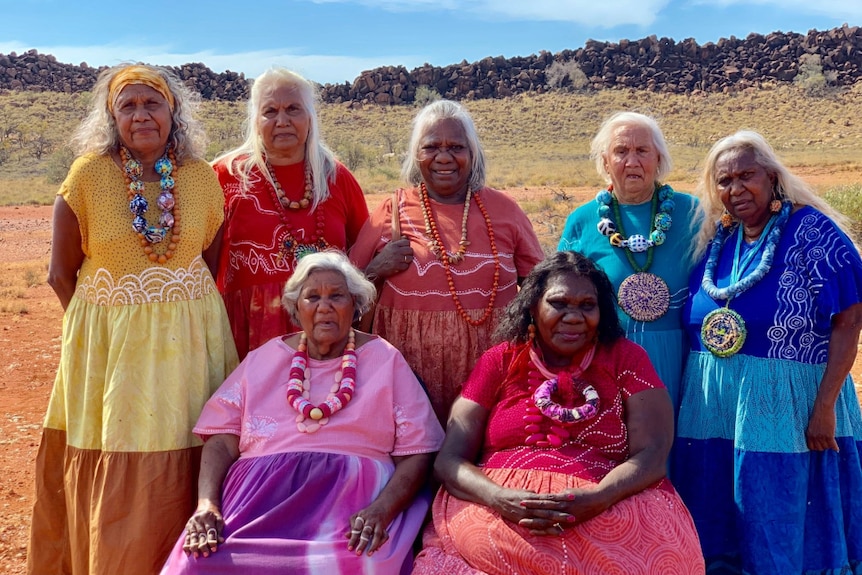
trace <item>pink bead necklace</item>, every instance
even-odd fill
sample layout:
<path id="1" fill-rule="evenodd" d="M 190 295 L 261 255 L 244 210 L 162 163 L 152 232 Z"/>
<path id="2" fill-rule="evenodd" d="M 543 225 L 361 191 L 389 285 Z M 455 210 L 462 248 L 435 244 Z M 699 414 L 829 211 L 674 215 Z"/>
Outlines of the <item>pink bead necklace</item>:
<path id="1" fill-rule="evenodd" d="M 559 448 L 572 436 L 566 425 L 591 419 L 598 413 L 599 397 L 594 387 L 579 379 L 589 366 L 595 354 L 595 345 L 586 353 L 579 366 L 570 372 L 566 371 L 556 374 L 547 369 L 531 343 L 530 350 L 531 365 L 528 374 L 529 389 L 534 390 L 531 397 L 525 400 L 525 412 L 524 418 L 527 445 Z M 566 408 L 551 399 L 561 388 L 574 389 L 577 385 L 585 399 L 585 404 L 576 407 Z"/>
<path id="2" fill-rule="evenodd" d="M 297 351 L 292 360 L 288 383 L 287 400 L 290 406 L 298 413 L 296 420 L 298 431 L 312 434 L 328 423 L 330 417 L 348 405 L 354 395 L 357 361 L 357 356 L 355 352 L 355 332 L 351 328 L 341 363 L 341 369 L 336 373 L 330 393 L 324 402 L 316 406 L 309 401 L 311 385 L 311 370 L 308 364 L 307 337 L 304 332 L 300 334 L 300 340 Z M 306 424 L 307 419 L 313 420 Z"/>

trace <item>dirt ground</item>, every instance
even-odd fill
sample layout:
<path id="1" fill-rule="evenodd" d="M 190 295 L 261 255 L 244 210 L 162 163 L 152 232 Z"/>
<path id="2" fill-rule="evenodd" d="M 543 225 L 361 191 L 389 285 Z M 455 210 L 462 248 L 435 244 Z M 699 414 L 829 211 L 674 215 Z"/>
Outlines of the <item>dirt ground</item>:
<path id="1" fill-rule="evenodd" d="M 59 356 L 62 311 L 50 287 L 43 283 L 26 289 L 23 298 L 26 313 L 0 312 L 0 436 L 0 523 L 0 573 L 15 575 L 24 573 L 27 538 L 33 494 L 33 469 L 40 436 L 41 423 L 50 393 Z M 16 273 L 14 266 L 30 262 L 42 265 L 47 262 L 50 250 L 51 207 L 0 207 L 0 270 L 2 274 Z M 555 197 L 555 191 L 524 188 L 510 192 L 519 200 Z M 567 200 L 576 205 L 590 198 L 595 190 L 566 190 Z M 835 179 L 835 175 L 811 170 L 805 178 L 816 184 L 821 180 Z M 548 222 L 541 221 L 541 215 L 534 215 L 537 231 L 541 236 L 550 233 Z M 852 372 L 856 381 L 862 381 L 862 363 L 858 360 Z M 841 175 L 842 182 L 862 180 L 862 173 Z M 385 196 L 368 198 L 373 206 Z M 680 185 L 681 190 L 692 186 Z"/>

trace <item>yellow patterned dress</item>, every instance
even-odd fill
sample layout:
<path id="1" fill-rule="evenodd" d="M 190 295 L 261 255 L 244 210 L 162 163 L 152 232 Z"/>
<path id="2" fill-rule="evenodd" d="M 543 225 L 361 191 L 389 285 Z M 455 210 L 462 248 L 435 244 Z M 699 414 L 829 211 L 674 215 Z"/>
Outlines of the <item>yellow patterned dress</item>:
<path id="1" fill-rule="evenodd" d="M 86 155 L 76 161 L 59 192 L 77 216 L 85 257 L 78 276 L 76 290 L 63 319 L 61 360 L 46 417 L 37 462 L 36 493 L 28 560 L 30 574 L 149 574 L 157 572 L 193 509 L 201 442 L 190 432 L 205 402 L 237 364 L 236 352 L 221 297 L 201 254 L 211 243 L 223 221 L 223 194 L 213 171 L 204 161 L 192 161 L 175 168 L 177 208 L 182 217 L 181 238 L 173 258 L 164 265 L 150 263 L 132 229 L 123 173 L 109 156 Z M 158 217 L 159 182 L 146 183 L 144 195 L 152 207 L 146 215 L 151 220 Z"/>

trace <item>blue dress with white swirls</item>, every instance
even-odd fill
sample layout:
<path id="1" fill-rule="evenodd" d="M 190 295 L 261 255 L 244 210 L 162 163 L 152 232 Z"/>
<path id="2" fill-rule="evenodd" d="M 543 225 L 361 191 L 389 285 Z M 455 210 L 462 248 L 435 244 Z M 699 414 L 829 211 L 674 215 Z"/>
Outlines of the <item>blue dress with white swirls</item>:
<path id="1" fill-rule="evenodd" d="M 836 402 L 837 428 L 835 437 L 841 451 L 814 452 L 807 450 L 805 432 L 826 364 L 833 316 L 862 300 L 862 262 L 854 245 L 827 216 L 807 206 L 792 214 L 781 237 L 772 267 L 762 280 L 730 302 L 729 307 L 743 316 L 748 335 L 739 353 L 726 358 L 715 357 L 703 345 L 699 334 L 704 316 L 727 302 L 712 300 L 700 287 L 706 256 L 692 274 L 684 318 L 692 345 L 683 377 L 677 437 L 673 452 L 674 483 L 695 518 L 708 568 L 724 573 L 789 574 L 862 574 L 862 419 L 859 402 L 849 375 Z M 726 239 L 715 274 L 717 287 L 728 286 L 739 229 Z"/>

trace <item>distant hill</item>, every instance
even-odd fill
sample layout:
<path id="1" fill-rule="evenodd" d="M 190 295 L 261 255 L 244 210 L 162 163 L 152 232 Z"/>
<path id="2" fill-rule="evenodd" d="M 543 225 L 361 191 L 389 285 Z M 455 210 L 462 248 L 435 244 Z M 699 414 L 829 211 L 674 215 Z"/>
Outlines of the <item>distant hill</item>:
<path id="1" fill-rule="evenodd" d="M 402 66 L 383 67 L 363 72 L 352 83 L 328 84 L 321 87 L 321 98 L 328 103 L 371 103 L 395 105 L 412 103 L 420 95 L 436 92 L 444 97 L 458 100 L 469 99 L 502 98 L 526 92 L 542 93 L 551 90 L 595 90 L 625 88 L 671 93 L 712 92 L 735 92 L 746 88 L 792 82 L 798 76 L 802 62 L 815 62 L 831 84 L 848 87 L 862 79 L 862 28 L 846 25 L 826 31 L 811 30 L 807 34 L 774 32 L 767 35 L 751 34 L 745 39 L 729 38 L 700 45 L 691 38 L 680 41 L 652 36 L 638 40 L 622 40 L 616 43 L 588 40 L 583 48 L 514 58 L 488 57 L 476 62 L 437 67 L 427 64 L 409 71 Z M 22 54 L 0 55 L 0 90 L 54 91 L 71 93 L 90 90 L 102 68 L 58 63 L 55 57 L 32 50 Z M 234 72 L 215 73 L 200 62 L 171 68 L 205 99 L 234 101 L 248 97 L 248 78 Z"/>

